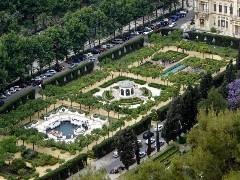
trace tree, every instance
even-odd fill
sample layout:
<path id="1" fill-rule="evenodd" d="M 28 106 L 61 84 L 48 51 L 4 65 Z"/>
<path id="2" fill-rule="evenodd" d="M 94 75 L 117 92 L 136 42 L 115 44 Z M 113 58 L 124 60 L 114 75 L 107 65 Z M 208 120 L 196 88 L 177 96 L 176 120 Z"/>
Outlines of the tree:
<path id="1" fill-rule="evenodd" d="M 232 109 L 235 110 L 240 107 L 240 79 L 238 79 L 232 82 L 228 85 L 228 97 L 227 97 L 229 109 L 230 108 Z"/>
<path id="2" fill-rule="evenodd" d="M 140 157 L 139 152 L 140 154 L 139 145 L 137 139 L 135 141 L 135 153 L 137 164 L 140 164 Z"/>
<path id="3" fill-rule="evenodd" d="M 227 102 L 224 98 L 218 91 L 217 89 L 213 88 L 209 91 L 208 96 L 208 98 L 201 101 L 199 106 L 202 108 L 204 108 L 206 113 L 210 112 L 209 111 L 209 110 L 213 110 L 216 114 L 218 117 L 218 114 L 222 111 L 224 111 L 227 107 Z"/>
<path id="4" fill-rule="evenodd" d="M 227 83 L 231 83 L 236 77 L 235 76 L 235 71 L 233 66 L 232 59 L 227 66 L 226 69 L 225 74 L 225 78 L 227 82 Z"/>
<path id="5" fill-rule="evenodd" d="M 202 99 L 203 98 L 207 98 L 208 91 L 212 85 L 212 75 L 209 73 L 208 73 L 204 75 L 200 82 L 199 91 Z"/>
<path id="6" fill-rule="evenodd" d="M 177 96 L 171 103 L 168 112 L 167 111 L 166 121 L 163 127 L 162 132 L 162 137 L 165 139 L 167 143 L 171 140 L 175 139 L 177 136 L 181 134 L 180 123 L 181 122 L 183 121 L 182 112 L 182 100 L 180 96 Z"/>
<path id="7" fill-rule="evenodd" d="M 238 55 L 236 59 L 236 70 L 240 70 L 240 46 L 238 50 Z"/>
<path id="8" fill-rule="evenodd" d="M 149 158 L 150 156 L 152 151 L 151 142 L 150 129 L 148 131 L 147 143 L 148 141 L 147 146 L 147 154 Z"/>
<path id="9" fill-rule="evenodd" d="M 191 128 L 196 122 L 196 118 L 198 110 L 197 109 L 197 104 L 199 100 L 200 96 L 199 93 L 198 88 L 193 88 L 192 86 L 188 86 L 188 87 L 185 93 L 183 94 L 182 99 L 182 109 L 181 113 L 183 118 L 181 122 L 182 128 L 183 131 L 185 132 Z"/>
<path id="10" fill-rule="evenodd" d="M 136 137 L 133 132 L 133 131 L 128 128 L 125 128 L 118 137 L 117 142 L 117 147 L 118 153 L 120 157 L 120 159 L 128 171 L 129 166 L 133 163 L 135 145 Z"/>

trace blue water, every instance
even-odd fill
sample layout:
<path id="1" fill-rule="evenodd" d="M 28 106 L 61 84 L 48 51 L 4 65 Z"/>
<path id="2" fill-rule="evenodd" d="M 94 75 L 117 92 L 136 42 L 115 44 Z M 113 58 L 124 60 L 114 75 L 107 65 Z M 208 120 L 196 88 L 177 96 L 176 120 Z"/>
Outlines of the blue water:
<path id="1" fill-rule="evenodd" d="M 71 137 L 71 135 L 74 135 L 74 130 L 78 128 L 78 126 L 71 124 L 70 121 L 63 121 L 65 122 L 61 122 L 61 124 L 57 127 L 52 130 L 56 130 L 58 130 L 56 131 L 62 132 L 63 136 L 66 136 L 67 139 Z M 49 129 L 48 132 L 51 131 L 51 129 Z"/>
<path id="2" fill-rule="evenodd" d="M 170 76 L 168 75 L 176 73 L 186 68 L 186 66 L 179 63 L 169 68 L 164 71 L 163 72 L 162 76 L 165 77 Z"/>

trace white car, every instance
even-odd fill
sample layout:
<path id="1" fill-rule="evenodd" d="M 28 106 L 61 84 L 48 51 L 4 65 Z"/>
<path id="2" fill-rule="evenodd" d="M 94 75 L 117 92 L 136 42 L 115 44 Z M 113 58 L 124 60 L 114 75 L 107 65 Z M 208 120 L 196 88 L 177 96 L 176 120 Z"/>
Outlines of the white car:
<path id="1" fill-rule="evenodd" d="M 118 152 L 116 149 L 113 153 L 113 156 L 114 158 L 118 158 L 119 157 Z"/>
<path id="2" fill-rule="evenodd" d="M 158 131 L 161 131 L 163 127 L 163 125 L 162 124 L 158 124 Z M 153 129 L 155 130 L 154 131 L 156 132 L 157 131 L 157 127 Z"/>
<path id="3" fill-rule="evenodd" d="M 139 153 L 139 157 L 142 158 L 146 156 L 146 153 L 144 151 L 140 151 Z"/>
<path id="4" fill-rule="evenodd" d="M 171 28 L 176 26 L 176 22 L 171 22 L 173 23 L 169 24 L 170 29 Z"/>
<path id="5" fill-rule="evenodd" d="M 152 139 L 151 137 L 150 142 L 152 145 L 155 141 L 155 139 L 153 138 Z M 147 144 L 148 144 L 148 139 L 144 142 Z"/>
<path id="6" fill-rule="evenodd" d="M 14 86 L 14 88 L 16 91 L 20 91 L 22 89 L 18 86 Z"/>
<path id="7" fill-rule="evenodd" d="M 47 73 L 52 74 L 53 74 L 53 75 L 57 73 L 55 70 L 51 69 L 52 70 L 48 70 Z"/>

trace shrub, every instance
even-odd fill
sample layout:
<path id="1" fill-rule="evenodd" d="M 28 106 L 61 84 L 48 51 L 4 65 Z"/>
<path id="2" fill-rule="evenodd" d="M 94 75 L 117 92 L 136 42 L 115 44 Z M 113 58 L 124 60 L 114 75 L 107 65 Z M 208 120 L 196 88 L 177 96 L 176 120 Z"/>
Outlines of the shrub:
<path id="1" fill-rule="evenodd" d="M 173 63 L 178 61 L 188 56 L 187 54 L 183 53 L 170 50 L 166 52 L 160 52 L 154 55 L 153 59 L 151 60 L 155 61 L 159 61 L 159 60 L 163 62 L 164 64 L 164 62 Z"/>
<path id="2" fill-rule="evenodd" d="M 165 85 L 153 83 L 149 83 L 148 86 L 151 87 L 163 90 L 164 90 L 168 87 Z"/>
<path id="3" fill-rule="evenodd" d="M 10 167 L 11 171 L 15 173 L 19 172 L 17 171 L 21 169 L 26 169 L 26 167 L 27 167 L 25 162 L 21 159 L 14 159 L 11 164 Z"/>

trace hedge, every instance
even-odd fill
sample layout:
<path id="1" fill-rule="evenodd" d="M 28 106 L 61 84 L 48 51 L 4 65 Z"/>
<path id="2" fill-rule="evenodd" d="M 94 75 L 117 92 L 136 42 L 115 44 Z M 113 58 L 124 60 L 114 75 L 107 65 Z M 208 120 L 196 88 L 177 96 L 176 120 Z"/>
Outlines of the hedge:
<path id="1" fill-rule="evenodd" d="M 65 163 L 58 168 L 41 177 L 40 177 L 36 179 L 43 180 L 60 180 L 69 178 L 72 174 L 74 174 L 78 172 L 82 169 L 84 168 L 87 163 L 87 154 L 81 154 L 79 155 L 73 159 L 70 160 Z"/>
<path id="2" fill-rule="evenodd" d="M 99 55 L 98 59 L 100 63 L 103 59 L 109 58 L 110 59 L 118 59 L 122 57 L 124 55 L 141 48 L 144 44 L 144 37 L 142 36 L 138 36 L 134 38 L 119 46 L 117 46 L 113 48 L 106 51 Z"/>
<path id="3" fill-rule="evenodd" d="M 207 33 L 203 33 L 190 31 L 189 33 L 188 31 L 189 39 L 197 41 L 196 40 L 200 41 L 205 42 L 208 44 L 221 46 L 226 47 L 231 47 L 235 49 L 238 49 L 239 47 L 239 43 L 240 39 L 228 36 L 224 36 L 216 34 Z M 215 41 L 214 43 L 213 39 L 214 37 Z M 198 39 L 196 38 L 198 35 Z"/>
<path id="4" fill-rule="evenodd" d="M 159 121 L 161 121 L 161 122 L 165 120 L 166 118 L 167 113 L 169 108 L 169 104 L 167 105 L 166 105 L 158 109 L 157 109 L 156 113 L 157 111 Z"/>
<path id="5" fill-rule="evenodd" d="M 75 68 L 69 71 L 65 71 L 64 73 L 60 74 L 53 78 L 51 78 L 43 83 L 45 85 L 51 84 L 54 85 L 58 85 L 62 86 L 73 80 L 74 80 L 84 75 L 88 74 L 93 71 L 94 67 L 94 62 L 87 62 L 83 64 L 82 64 Z"/>
<path id="6" fill-rule="evenodd" d="M 110 86 L 115 83 L 116 83 L 120 81 L 129 80 L 133 81 L 138 84 L 142 85 L 146 84 L 146 81 L 132 78 L 123 76 L 118 76 L 120 77 L 117 77 L 108 81 L 98 87 L 105 88 L 106 88 Z"/>
<path id="7" fill-rule="evenodd" d="M 17 108 L 19 105 L 23 104 L 29 99 L 35 99 L 35 90 L 33 89 L 28 89 L 23 92 L 23 94 L 18 95 L 20 96 L 16 96 L 16 97 L 11 99 L 6 102 L 5 103 L 4 105 L 0 107 L 0 113 L 6 113 L 12 111 L 12 110 Z"/>
<path id="8" fill-rule="evenodd" d="M 168 87 L 165 85 L 153 83 L 149 83 L 148 86 L 151 87 L 163 90 L 164 90 Z"/>
<path id="9" fill-rule="evenodd" d="M 101 142 L 101 143 L 94 146 L 93 146 L 92 150 L 93 150 L 94 157 L 99 158 L 100 158 L 111 152 L 116 148 L 116 144 L 114 143 L 117 141 L 118 135 L 122 132 L 120 131 L 112 137 L 109 138 Z M 148 129 L 148 128 L 151 123 L 151 117 L 149 116 L 145 117 L 142 120 L 135 124 L 129 127 L 129 128 L 133 130 L 136 135 L 140 134 Z"/>

